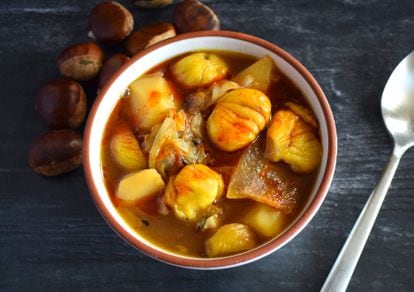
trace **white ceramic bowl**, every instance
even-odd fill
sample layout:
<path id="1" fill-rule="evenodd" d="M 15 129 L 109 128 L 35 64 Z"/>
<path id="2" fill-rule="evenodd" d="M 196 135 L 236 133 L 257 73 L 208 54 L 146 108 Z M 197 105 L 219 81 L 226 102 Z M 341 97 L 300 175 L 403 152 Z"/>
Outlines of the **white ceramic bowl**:
<path id="1" fill-rule="evenodd" d="M 335 125 L 332 113 L 324 93 L 314 78 L 298 61 L 285 51 L 275 45 L 256 37 L 240 33 L 221 31 L 209 31 L 184 34 L 155 45 L 143 51 L 130 60 L 111 80 L 100 93 L 91 110 L 87 123 L 84 136 L 84 167 L 86 179 L 93 198 L 102 215 L 113 229 L 130 244 L 153 258 L 175 265 L 189 268 L 202 269 L 213 269 L 233 267 L 248 263 L 263 257 L 277 250 L 298 234 L 309 222 L 321 205 L 327 193 L 333 177 L 336 162 L 337 140 Z M 321 165 L 310 197 L 302 211 L 286 230 L 283 234 L 251 250 L 235 255 L 225 257 L 208 259 L 191 257 L 176 254 L 161 248 L 148 241 L 134 231 L 121 217 L 112 203 L 104 183 L 101 165 L 102 140 L 107 121 L 119 99 L 124 93 L 129 84 L 155 66 L 176 56 L 184 53 L 202 49 L 207 50 L 226 50 L 244 53 L 258 57 L 268 55 L 273 58 L 279 68 L 303 93 L 308 103 L 312 108 L 320 124 L 320 135 L 323 147 L 323 155 Z"/>

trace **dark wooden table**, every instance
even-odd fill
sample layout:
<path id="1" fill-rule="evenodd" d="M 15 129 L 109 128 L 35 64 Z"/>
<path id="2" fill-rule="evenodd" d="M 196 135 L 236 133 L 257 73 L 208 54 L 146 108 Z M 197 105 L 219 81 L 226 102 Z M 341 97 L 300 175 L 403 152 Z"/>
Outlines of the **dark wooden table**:
<path id="1" fill-rule="evenodd" d="M 380 98 L 383 87 L 394 66 L 414 48 L 414 0 L 357 0 L 307 1 L 302 0 L 278 1 L 204 1 L 219 14 L 223 29 L 239 31 L 255 35 L 277 44 L 291 53 L 311 71 L 324 89 L 336 117 L 339 147 L 336 174 L 328 196 L 315 218 L 294 240 L 275 253 L 259 261 L 239 268 L 217 271 L 192 271 L 163 264 L 141 254 L 118 237 L 104 221 L 91 200 L 81 169 L 61 177 L 45 178 L 31 172 L 27 164 L 27 149 L 33 139 L 47 130 L 34 109 L 34 99 L 39 88 L 44 82 L 58 75 L 55 58 L 63 48 L 73 43 L 87 40 L 88 16 L 93 6 L 99 1 L 28 0 L 24 1 L 2 1 L 0 7 L 0 290 L 83 290 L 200 291 L 315 291 L 320 288 L 359 213 L 379 177 L 392 149 L 392 144 L 383 125 L 380 109 Z M 413 291 L 414 280 L 414 151 L 409 151 L 402 161 L 386 200 L 351 282 L 349 291 Z M 127 1 L 121 1 L 133 12 L 137 27 L 158 20 L 171 20 L 174 5 L 155 11 L 140 11 Z M 89 106 L 96 98 L 89 89 Z"/>

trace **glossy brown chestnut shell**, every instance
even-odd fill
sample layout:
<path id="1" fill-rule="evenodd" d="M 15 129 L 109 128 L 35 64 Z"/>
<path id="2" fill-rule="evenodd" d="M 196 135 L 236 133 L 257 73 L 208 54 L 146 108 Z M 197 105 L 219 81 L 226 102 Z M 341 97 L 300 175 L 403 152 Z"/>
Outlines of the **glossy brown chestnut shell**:
<path id="1" fill-rule="evenodd" d="M 36 101 L 36 109 L 48 126 L 52 129 L 57 129 L 70 128 L 75 129 L 80 126 L 84 119 L 86 114 L 86 95 L 81 85 L 77 82 L 62 78 L 52 80 L 47 83 L 39 90 Z"/>
<path id="2" fill-rule="evenodd" d="M 141 8 L 147 9 L 151 9 L 160 8 L 164 7 L 170 4 L 172 4 L 173 0 L 132 0 L 133 3 L 137 6 Z"/>
<path id="3" fill-rule="evenodd" d="M 59 55 L 57 60 L 59 69 L 62 75 L 69 78 L 80 81 L 88 80 L 96 76 L 99 72 L 102 66 L 103 61 L 104 57 L 104 53 L 100 47 L 94 43 L 81 43 L 69 47 L 62 51 Z"/>
<path id="4" fill-rule="evenodd" d="M 42 135 L 34 141 L 29 150 L 28 159 L 29 164 L 33 171 L 42 175 L 49 176 L 59 175 L 73 170 L 81 165 L 82 157 L 82 138 L 75 131 L 68 129 L 63 129 L 61 130 L 53 131 Z"/>
<path id="5" fill-rule="evenodd" d="M 174 26 L 170 23 L 166 22 L 162 22 L 146 26 L 132 33 L 126 43 L 126 51 L 128 55 L 132 56 L 143 49 L 148 47 L 154 44 L 164 40 L 175 36 L 176 34 Z"/>
<path id="6" fill-rule="evenodd" d="M 110 57 L 104 64 L 101 70 L 99 78 L 99 88 L 103 87 L 110 79 L 116 71 L 118 71 L 129 59 L 129 57 L 123 54 L 118 53 Z"/>
<path id="7" fill-rule="evenodd" d="M 208 30 L 220 30 L 220 23 L 219 19 L 213 10 L 207 6 L 196 0 L 184 0 L 175 8 L 174 15 L 174 23 L 178 33 L 182 33 L 199 31 Z"/>
<path id="8" fill-rule="evenodd" d="M 90 15 L 90 29 L 94 37 L 100 42 L 108 44 L 114 44 L 118 43 L 128 36 L 132 31 L 134 24 L 134 19 L 130 12 L 122 5 L 113 1 L 105 1 L 95 6 Z"/>

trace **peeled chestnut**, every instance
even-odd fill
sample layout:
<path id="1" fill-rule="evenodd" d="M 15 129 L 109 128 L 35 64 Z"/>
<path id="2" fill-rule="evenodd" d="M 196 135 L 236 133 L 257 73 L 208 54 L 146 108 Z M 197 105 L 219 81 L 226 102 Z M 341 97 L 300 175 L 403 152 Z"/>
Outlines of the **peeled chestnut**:
<path id="1" fill-rule="evenodd" d="M 114 44 L 118 43 L 128 36 L 132 31 L 134 24 L 134 19 L 130 12 L 122 5 L 113 1 L 105 1 L 95 6 L 90 16 L 90 26 L 91 36 L 96 38 L 99 42 L 110 44 Z"/>
<path id="2" fill-rule="evenodd" d="M 114 74 L 117 71 L 129 60 L 129 57 L 123 54 L 118 53 L 109 58 L 104 64 L 100 72 L 99 85 L 100 88 L 104 86 L 110 79 Z"/>
<path id="3" fill-rule="evenodd" d="M 60 53 L 58 57 L 58 63 L 59 69 L 62 75 L 79 81 L 88 80 L 96 76 L 99 72 L 102 66 L 104 55 L 103 51 L 99 46 L 94 43 L 83 43 L 81 44 L 77 44 L 67 48 Z"/>
<path id="4" fill-rule="evenodd" d="M 128 40 L 126 44 L 126 51 L 128 55 L 132 56 L 141 50 L 161 41 L 175 36 L 176 34 L 174 26 L 172 24 L 165 22 L 157 23 L 152 25 L 146 26 L 132 33 Z"/>
<path id="5" fill-rule="evenodd" d="M 62 78 L 61 78 L 50 81 L 39 90 L 36 101 L 35 107 L 48 126 L 52 129 L 70 128 L 74 129 L 80 126 L 84 119 L 86 112 L 86 95 L 81 85 L 77 82 Z"/>
<path id="6" fill-rule="evenodd" d="M 82 139 L 75 131 L 68 129 L 53 131 L 42 135 L 34 141 L 30 148 L 28 156 L 28 162 L 33 171 L 42 175 L 49 176 L 59 175 L 73 170 L 81 165 L 82 155 Z"/>
<path id="7" fill-rule="evenodd" d="M 157 8 L 161 8 L 170 4 L 174 1 L 172 0 L 132 0 L 133 3 L 137 6 L 141 8 L 152 9 Z"/>
<path id="8" fill-rule="evenodd" d="M 177 6 L 174 12 L 174 23 L 178 33 L 192 32 L 196 31 L 211 30 L 220 30 L 220 22 L 217 16 L 212 9 L 207 6 L 196 0 L 184 0 Z"/>

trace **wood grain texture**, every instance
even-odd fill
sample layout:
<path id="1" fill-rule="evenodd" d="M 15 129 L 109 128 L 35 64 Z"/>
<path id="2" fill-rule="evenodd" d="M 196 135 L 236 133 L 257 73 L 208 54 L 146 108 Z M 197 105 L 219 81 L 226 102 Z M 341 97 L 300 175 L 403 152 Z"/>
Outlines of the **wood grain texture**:
<path id="1" fill-rule="evenodd" d="M 380 98 L 383 87 L 394 66 L 414 48 L 414 2 L 410 0 L 354 0 L 310 1 L 302 0 L 280 1 L 203 1 L 216 11 L 222 22 L 222 29 L 240 31 L 258 36 L 276 44 L 288 51 L 306 66 L 320 83 L 330 101 L 337 123 L 339 148 L 336 174 L 328 196 L 315 218 L 297 237 L 277 252 L 257 262 L 238 268 L 220 271 L 192 271 L 169 266 L 158 262 L 136 251 L 116 235 L 104 221 L 91 200 L 81 170 L 56 178 L 43 178 L 29 171 L 26 160 L 27 150 L 32 140 L 47 129 L 34 110 L 34 97 L 43 83 L 57 75 L 56 56 L 67 45 L 87 40 L 88 14 L 98 1 L 28 0 L 24 1 L 1 1 L 0 7 L 0 291 L 40 290 L 65 290 L 216 291 L 316 291 L 320 288 L 360 211 L 376 183 L 391 151 L 392 145 L 383 124 L 380 111 Z M 349 291 L 411 291 L 414 284 L 414 152 L 410 150 L 404 157 L 350 285 Z M 126 1 L 120 1 L 133 11 L 137 27 L 157 21 L 171 21 L 174 5 L 155 11 L 139 10 Z M 90 106 L 95 98 L 93 91 L 88 90 L 88 101 Z"/>

